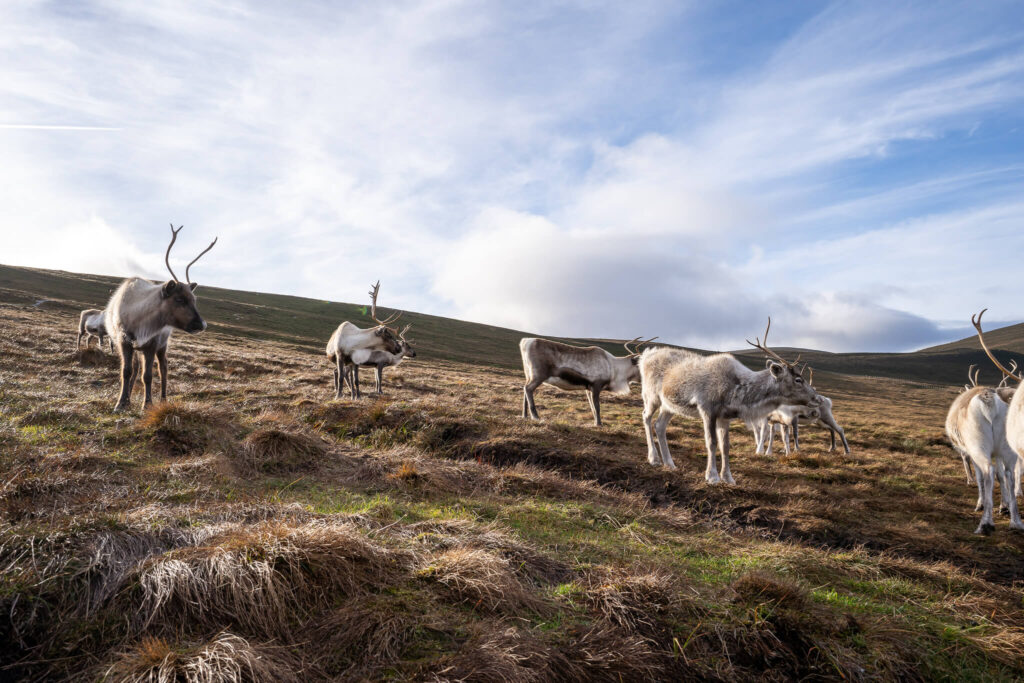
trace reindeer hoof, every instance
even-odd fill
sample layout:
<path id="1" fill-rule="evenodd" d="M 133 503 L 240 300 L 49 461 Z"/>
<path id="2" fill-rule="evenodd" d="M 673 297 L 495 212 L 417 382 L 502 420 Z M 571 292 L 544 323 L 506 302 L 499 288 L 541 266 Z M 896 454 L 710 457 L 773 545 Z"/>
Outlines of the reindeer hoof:
<path id="1" fill-rule="evenodd" d="M 121 413 L 129 410 L 130 406 L 129 404 L 117 404 L 112 411 L 115 413 Z"/>
<path id="2" fill-rule="evenodd" d="M 715 485 L 721 483 L 721 479 L 717 473 L 712 474 L 706 474 L 706 482 L 710 484 Z"/>
<path id="3" fill-rule="evenodd" d="M 1014 530 L 1023 531 L 1024 531 L 1024 523 L 1019 522 L 1015 522 L 1017 523 L 1011 521 L 1010 525 L 1010 529 Z"/>
<path id="4" fill-rule="evenodd" d="M 974 533 L 978 535 L 982 535 L 987 536 L 994 532 L 995 528 L 994 524 L 988 523 L 982 523 L 977 528 Z"/>
<path id="5" fill-rule="evenodd" d="M 730 485 L 735 485 L 735 481 L 731 474 L 729 474 L 722 478 L 724 482 Z"/>

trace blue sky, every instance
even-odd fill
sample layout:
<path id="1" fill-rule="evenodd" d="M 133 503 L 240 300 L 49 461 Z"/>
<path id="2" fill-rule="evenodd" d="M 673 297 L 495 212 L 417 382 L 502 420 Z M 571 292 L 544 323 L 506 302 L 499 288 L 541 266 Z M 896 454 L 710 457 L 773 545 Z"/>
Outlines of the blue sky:
<path id="1" fill-rule="evenodd" d="M 1024 241 L 1024 12 L 1019 3 L 378 2 L 47 2 L 13 0 L 0 5 L 0 263 L 161 278 L 170 220 L 184 225 L 175 258 L 183 264 L 218 234 L 221 240 L 193 272 L 202 284 L 359 302 L 373 280 L 382 280 L 381 304 L 556 335 L 627 337 L 656 334 L 669 341 L 714 348 L 738 348 L 773 316 L 772 343 L 840 350 L 909 350 L 965 335 L 970 314 L 987 305 L 994 324 L 1024 319 L 1016 268 Z"/>

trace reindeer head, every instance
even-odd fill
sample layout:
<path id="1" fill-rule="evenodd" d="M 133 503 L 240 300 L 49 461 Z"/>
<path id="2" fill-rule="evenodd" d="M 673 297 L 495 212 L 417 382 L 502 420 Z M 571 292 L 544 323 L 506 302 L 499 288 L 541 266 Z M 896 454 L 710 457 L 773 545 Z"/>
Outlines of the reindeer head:
<path id="1" fill-rule="evenodd" d="M 189 281 L 189 268 L 216 244 L 216 237 L 209 246 L 186 266 L 186 281 L 182 282 L 178 280 L 169 263 L 169 255 L 178 233 L 184 226 L 180 226 L 176 231 L 171 223 L 172 238 L 165 254 L 165 263 L 173 279 L 164 283 L 161 288 L 161 306 L 166 324 L 192 334 L 200 332 L 206 329 L 207 325 L 205 321 L 200 315 L 196 307 L 196 299 L 194 292 L 199 284 Z"/>
<path id="2" fill-rule="evenodd" d="M 641 337 L 637 337 L 632 340 L 623 344 L 628 354 L 626 357 L 630 359 L 632 363 L 632 368 L 629 376 L 626 382 L 641 382 L 641 377 L 639 367 L 639 360 L 642 354 L 641 348 L 659 337 L 656 337 L 641 341 Z"/>
<path id="3" fill-rule="evenodd" d="M 814 406 L 820 405 L 821 399 L 810 383 L 804 380 L 803 373 L 809 368 L 806 364 L 802 367 L 798 367 L 800 357 L 791 363 L 780 356 L 766 346 L 768 333 L 770 329 L 770 317 L 763 342 L 758 337 L 755 342 L 746 341 L 751 345 L 765 352 L 769 357 L 766 363 L 766 369 L 776 384 L 777 390 L 783 399 L 783 404 Z"/>
<path id="4" fill-rule="evenodd" d="M 376 315 L 377 300 L 380 284 L 379 280 L 372 287 L 369 293 L 371 297 L 371 317 L 378 324 L 375 333 L 381 340 L 385 348 L 389 353 L 396 354 L 403 354 L 404 350 L 402 344 L 399 339 L 400 335 L 397 330 L 388 326 L 402 316 L 400 312 L 393 314 L 384 320 L 380 320 Z"/>
<path id="5" fill-rule="evenodd" d="M 399 333 L 399 340 L 402 350 L 401 352 L 404 357 L 409 358 L 416 358 L 416 352 L 411 345 L 411 340 L 406 339 L 406 335 L 410 328 L 412 323 L 408 323 Z"/>

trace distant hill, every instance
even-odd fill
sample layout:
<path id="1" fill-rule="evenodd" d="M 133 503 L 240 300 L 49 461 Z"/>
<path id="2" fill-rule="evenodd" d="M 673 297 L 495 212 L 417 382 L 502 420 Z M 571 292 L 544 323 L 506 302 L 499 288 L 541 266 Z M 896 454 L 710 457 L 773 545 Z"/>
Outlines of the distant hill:
<path id="1" fill-rule="evenodd" d="M 271 339 L 321 354 L 331 333 L 343 319 L 365 326 L 372 324 L 362 304 L 332 302 L 292 296 L 203 287 L 198 291 L 200 308 L 211 329 L 254 340 Z M 819 372 L 885 377 L 950 385 L 964 384 L 970 364 L 979 364 L 983 383 L 996 383 L 1000 377 L 973 337 L 912 353 L 837 353 L 799 349 L 777 349 L 784 357 L 795 358 L 798 353 Z M 542 335 L 437 316 L 406 312 L 401 323 L 414 323 L 410 335 L 422 357 L 510 368 L 520 367 L 518 344 L 520 337 Z M 77 313 L 84 308 L 103 306 L 121 278 L 0 265 L 0 303 L 52 308 L 68 312 L 69 339 L 77 323 Z M 1005 364 L 1013 357 L 1024 368 L 1024 323 L 990 331 L 985 336 Z M 559 339 L 572 344 L 596 344 L 616 354 L 623 352 L 621 342 L 607 340 Z M 740 350 L 736 355 L 751 367 L 764 367 L 761 352 Z"/>
<path id="2" fill-rule="evenodd" d="M 1024 354 L 1024 322 L 1000 328 L 991 328 L 983 322 L 986 344 L 992 349 L 997 349 L 1014 352 L 1018 354 Z M 981 346 L 976 335 L 972 335 L 963 339 L 932 347 L 923 350 L 924 353 L 945 352 L 966 349 L 980 350 Z"/>

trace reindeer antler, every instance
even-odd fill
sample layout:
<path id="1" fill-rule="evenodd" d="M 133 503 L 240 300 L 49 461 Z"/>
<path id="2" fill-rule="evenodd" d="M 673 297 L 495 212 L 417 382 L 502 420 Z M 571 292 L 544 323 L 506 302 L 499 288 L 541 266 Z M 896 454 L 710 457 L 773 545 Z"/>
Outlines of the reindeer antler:
<path id="1" fill-rule="evenodd" d="M 383 321 L 377 318 L 376 314 L 377 298 L 379 291 L 380 283 L 378 279 L 376 284 L 372 286 L 372 288 L 369 293 L 371 297 L 371 316 L 378 325 L 386 327 L 399 319 L 402 313 L 400 312 L 393 314 Z"/>
<path id="2" fill-rule="evenodd" d="M 768 323 L 764 336 L 764 343 L 762 343 L 760 337 L 756 337 L 756 342 L 751 342 L 747 339 L 747 343 L 762 351 L 772 358 L 791 368 L 795 365 L 787 361 L 766 346 L 768 333 L 769 333 L 771 321 L 769 316 Z"/>
<path id="3" fill-rule="evenodd" d="M 406 335 L 413 323 L 407 323 L 402 329 L 399 333 L 399 338 L 404 341 L 409 341 L 406 339 Z"/>
<path id="4" fill-rule="evenodd" d="M 981 319 L 983 315 L 987 310 L 987 308 L 981 311 L 977 316 L 972 315 L 972 325 L 976 328 L 981 346 L 989 358 L 996 366 L 1000 370 L 1006 375 L 1014 379 L 1019 382 L 1024 382 L 1024 379 L 1005 368 L 995 357 L 986 344 L 983 338 L 983 333 L 981 325 Z"/>
<path id="5" fill-rule="evenodd" d="M 640 355 L 640 349 L 645 345 L 659 338 L 657 336 L 640 342 L 641 337 L 637 337 L 630 341 L 623 344 L 629 356 L 627 357 L 632 357 Z M 635 344 L 634 348 L 630 348 L 630 344 Z"/>
<path id="6" fill-rule="evenodd" d="M 977 375 L 974 371 L 976 367 L 976 364 L 970 364 L 968 371 L 968 375 L 969 381 L 973 386 L 977 386 Z"/>
<path id="7" fill-rule="evenodd" d="M 1005 387 L 1010 377 L 1009 375 L 1004 375 L 999 384 L 998 387 Z M 1015 372 L 1017 371 L 1018 367 L 1017 363 L 1015 359 L 1011 359 L 1010 363 L 1011 369 Z"/>
<path id="8" fill-rule="evenodd" d="M 186 270 L 186 282 L 191 283 L 189 276 L 189 271 L 190 267 L 200 259 L 206 253 L 211 250 L 216 243 L 219 237 L 215 237 L 215 238 L 208 247 L 204 250 L 194 259 L 187 265 Z"/>
<path id="9" fill-rule="evenodd" d="M 176 231 L 174 228 L 172 222 L 170 225 L 172 232 L 172 238 L 167 248 L 165 255 L 165 263 L 174 281 L 177 282 L 178 278 L 171 268 L 169 261 L 169 255 L 177 237 L 178 233 L 184 226 L 180 226 Z"/>

